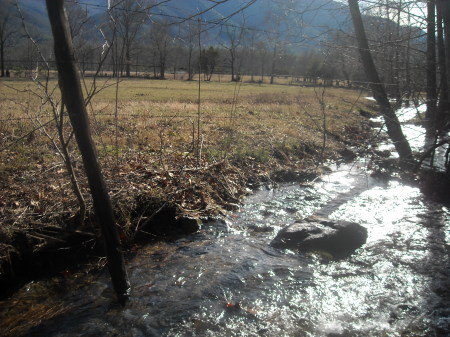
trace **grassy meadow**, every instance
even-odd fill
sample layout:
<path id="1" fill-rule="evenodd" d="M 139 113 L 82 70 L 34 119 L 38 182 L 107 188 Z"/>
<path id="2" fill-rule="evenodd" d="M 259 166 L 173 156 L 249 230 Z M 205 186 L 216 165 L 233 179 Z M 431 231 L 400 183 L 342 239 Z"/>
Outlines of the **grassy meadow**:
<path id="1" fill-rule="evenodd" d="M 359 92 L 346 89 L 301 87 L 297 86 L 222 82 L 202 82 L 200 88 L 200 106 L 198 105 L 199 93 L 199 82 L 144 80 L 125 80 L 118 82 L 97 79 L 97 87 L 102 90 L 96 94 L 88 106 L 94 135 L 102 158 L 120 154 L 120 159 L 128 161 L 127 156 L 138 154 L 157 155 L 154 166 L 171 167 L 177 156 L 190 157 L 198 139 L 198 126 L 200 126 L 200 136 L 203 158 L 208 163 L 228 157 L 241 159 L 248 155 L 263 162 L 271 160 L 271 155 L 278 150 L 284 151 L 287 156 L 295 155 L 295 160 L 311 159 L 309 155 L 323 147 L 328 158 L 343 145 L 329 137 L 324 145 L 323 128 L 330 134 L 346 137 L 362 121 L 358 111 L 367 104 Z M 32 136 L 34 142 L 14 142 L 21 137 L 29 137 L 27 133 L 52 120 L 52 112 L 41 91 L 32 81 L 6 81 L 1 83 L 0 99 L 1 115 L 1 148 L 8 147 L 8 151 L 21 150 L 16 154 L 30 159 L 30 154 L 37 152 L 49 160 L 54 161 L 48 137 L 39 128 Z M 60 101 L 54 80 L 47 84 L 55 102 Z M 55 133 L 52 122 L 44 129 L 51 134 Z M 5 161 L 1 160 L 0 170 L 5 170 Z M 93 82 L 88 79 L 86 85 L 89 89 Z M 34 167 L 31 159 L 29 164 Z"/>
<path id="2" fill-rule="evenodd" d="M 181 210 L 197 217 L 219 212 L 224 207 L 238 203 L 250 176 L 269 179 L 275 170 L 305 170 L 321 164 L 324 159 L 337 159 L 346 147 L 364 146 L 365 139 L 369 134 L 366 119 L 360 115 L 360 110 L 373 110 L 363 92 L 341 88 L 329 88 L 247 83 L 215 82 L 200 82 L 192 82 L 173 80 L 124 79 L 118 82 L 114 79 L 100 78 L 94 82 L 98 91 L 87 104 L 91 120 L 92 132 L 120 224 L 128 228 L 133 226 L 136 216 L 133 212 L 137 195 L 145 195 L 175 201 Z M 65 167 L 57 150 L 61 145 L 58 139 L 54 119 L 60 99 L 56 80 L 41 83 L 20 79 L 5 79 L 0 82 L 0 222 L 4 224 L 0 232 L 0 242 L 9 242 L 17 229 L 36 233 L 36 226 L 58 226 L 77 212 L 77 203 L 72 191 Z M 72 164 L 89 207 L 89 195 L 80 157 L 73 139 L 69 144 Z M 65 140 L 70 138 L 70 126 L 66 115 L 64 127 Z M 89 92 L 94 83 L 91 77 L 84 81 L 85 92 Z"/>

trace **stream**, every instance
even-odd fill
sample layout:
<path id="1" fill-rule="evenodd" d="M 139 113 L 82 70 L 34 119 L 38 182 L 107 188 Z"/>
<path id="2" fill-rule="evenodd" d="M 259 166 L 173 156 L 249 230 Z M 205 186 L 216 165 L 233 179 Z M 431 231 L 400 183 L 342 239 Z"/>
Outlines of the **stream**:
<path id="1" fill-rule="evenodd" d="M 0 318 L 16 320 L 17 335 L 40 336 L 297 336 L 448 336 L 450 332 L 450 274 L 449 269 L 450 211 L 446 206 L 429 200 L 422 195 L 418 187 L 410 186 L 395 179 L 374 179 L 367 173 L 365 161 L 358 161 L 350 165 L 333 166 L 333 171 L 310 184 L 286 184 L 273 189 L 260 189 L 246 198 L 241 208 L 224 220 L 204 224 L 201 231 L 178 240 L 145 246 L 126 262 L 133 289 L 129 303 L 123 308 L 115 303 L 107 270 L 93 274 L 78 274 L 28 283 L 11 298 L 0 303 Z M 296 251 L 275 249 L 269 244 L 280 229 L 309 215 L 319 215 L 331 218 L 358 222 L 368 229 L 368 241 L 350 257 L 335 261 L 324 255 L 304 254 Z"/>

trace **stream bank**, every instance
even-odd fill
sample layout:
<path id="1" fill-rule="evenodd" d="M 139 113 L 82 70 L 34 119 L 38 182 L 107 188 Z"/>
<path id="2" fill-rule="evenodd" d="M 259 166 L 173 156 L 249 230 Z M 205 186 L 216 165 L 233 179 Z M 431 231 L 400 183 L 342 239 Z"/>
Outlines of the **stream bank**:
<path id="1" fill-rule="evenodd" d="M 331 146 L 325 150 L 308 144 L 299 144 L 291 148 L 275 148 L 268 159 L 248 156 L 228 159 L 198 166 L 181 163 L 179 168 L 165 171 L 155 170 L 141 162 L 128 162 L 125 170 L 105 170 L 106 181 L 111 188 L 111 197 L 120 231 L 120 237 L 125 249 L 134 250 L 137 243 L 152 242 L 193 232 L 198 228 L 195 219 L 199 222 L 224 216 L 228 211 L 237 210 L 243 197 L 260 186 L 270 187 L 279 183 L 312 181 L 327 171 L 326 167 L 317 165 L 325 155 L 327 159 L 348 161 L 365 152 L 365 144 L 373 136 L 368 117 L 371 113 L 361 112 L 361 126 L 346 129 L 339 135 L 329 134 Z M 103 256 L 101 240 L 93 210 L 89 205 L 83 224 L 79 224 L 76 202 L 68 196 L 69 191 L 62 193 L 55 185 L 68 186 L 63 182 L 53 179 L 53 174 L 47 174 L 51 181 L 37 181 L 30 176 L 31 172 L 19 172 L 14 176 L 5 175 L 0 178 L 0 183 L 3 193 L 0 197 L 0 213 L 5 224 L 0 229 L 0 299 L 8 297 L 23 284 L 28 281 L 72 272 L 91 264 L 94 269 L 99 265 L 95 262 Z M 30 179 L 42 191 L 35 195 L 20 193 L 20 186 Z M 162 215 L 169 228 L 157 228 L 150 219 L 162 220 Z M 81 183 L 84 195 L 88 195 L 87 184 Z M 45 166 L 39 170 L 49 170 Z"/>
<path id="2" fill-rule="evenodd" d="M 230 214 L 225 220 L 205 223 L 201 231 L 176 240 L 142 246 L 127 262 L 133 289 L 130 301 L 124 308 L 116 306 L 107 271 L 86 274 L 76 273 L 68 277 L 58 277 L 29 283 L 8 300 L 3 302 L 0 316 L 9 326 L 10 335 L 41 336 L 117 335 L 124 336 L 398 336 L 447 336 L 450 331 L 449 250 L 450 211 L 446 206 L 428 200 L 417 187 L 394 180 L 371 178 L 364 163 L 334 167 L 333 171 L 311 184 L 290 183 L 281 185 L 274 189 L 263 188 L 247 197 L 239 210 Z M 296 220 L 312 215 L 354 221 L 368 229 L 368 241 L 350 257 L 335 261 L 326 255 L 304 254 L 294 250 L 273 248 L 270 244 L 278 231 Z"/>
<path id="3" fill-rule="evenodd" d="M 46 336 L 110 335 L 131 336 L 425 336 L 447 336 L 450 332 L 449 255 L 450 233 L 450 212 L 446 204 L 427 198 L 417 185 L 384 175 L 373 177 L 366 161 L 356 161 L 352 164 L 330 166 L 332 170 L 310 183 L 300 182 L 281 184 L 276 188 L 261 187 L 246 198 L 239 210 L 228 214 L 225 220 L 205 223 L 200 231 L 175 240 L 161 241 L 140 247 L 135 254 L 129 255 L 127 263 L 133 288 L 132 297 L 124 309 L 116 305 L 106 270 L 88 274 L 80 273 L 29 283 L 2 304 L 1 318 L 11 335 Z M 323 254 L 303 254 L 295 250 L 274 248 L 270 244 L 278 232 L 293 222 L 313 215 L 356 222 L 368 229 L 368 241 L 350 257 L 336 261 Z"/>

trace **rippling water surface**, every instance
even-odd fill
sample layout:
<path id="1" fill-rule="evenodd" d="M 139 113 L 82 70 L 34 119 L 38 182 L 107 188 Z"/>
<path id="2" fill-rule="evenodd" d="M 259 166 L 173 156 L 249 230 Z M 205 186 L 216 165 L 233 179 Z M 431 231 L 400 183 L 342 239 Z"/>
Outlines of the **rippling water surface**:
<path id="1" fill-rule="evenodd" d="M 449 212 L 446 207 L 426 201 L 418 189 L 393 181 L 380 182 L 368 177 L 362 169 L 358 165 L 342 167 L 311 185 L 286 185 L 275 189 L 259 191 L 248 197 L 240 211 L 230 215 L 227 221 L 206 224 L 200 233 L 172 242 L 147 246 L 127 262 L 134 293 L 125 309 L 115 305 L 107 274 L 80 276 L 64 281 L 53 280 L 29 284 L 3 305 L 8 306 L 11 314 L 28 311 L 26 315 L 33 316 L 33 310 L 38 310 L 44 318 L 41 324 L 30 330 L 29 335 L 67 336 L 301 336 L 446 336 L 449 331 L 448 264 Z M 304 255 L 294 251 L 273 249 L 269 244 L 279 230 L 294 220 L 315 214 L 359 222 L 369 229 L 368 242 L 349 258 L 338 261 L 329 260 L 327 256 Z"/>
<path id="2" fill-rule="evenodd" d="M 11 319 L 11 326 L 17 325 L 17 336 L 27 330 L 30 336 L 349 336 L 448 336 L 450 332 L 449 268 L 450 213 L 446 206 L 425 200 L 418 188 L 402 184 L 395 180 L 379 181 L 368 177 L 362 163 L 334 168 L 334 172 L 309 185 L 285 185 L 277 188 L 258 191 L 248 197 L 240 210 L 230 215 L 225 221 L 205 224 L 200 232 L 173 242 L 164 242 L 144 247 L 128 261 L 129 275 L 134 289 L 129 303 L 123 308 L 115 304 L 107 272 L 96 275 L 79 275 L 31 283 L 1 305 L 2 319 Z M 368 242 L 349 258 L 336 261 L 325 255 L 305 255 L 294 251 L 274 249 L 269 244 L 278 231 L 294 221 L 314 214 L 358 222 L 368 229 Z"/>

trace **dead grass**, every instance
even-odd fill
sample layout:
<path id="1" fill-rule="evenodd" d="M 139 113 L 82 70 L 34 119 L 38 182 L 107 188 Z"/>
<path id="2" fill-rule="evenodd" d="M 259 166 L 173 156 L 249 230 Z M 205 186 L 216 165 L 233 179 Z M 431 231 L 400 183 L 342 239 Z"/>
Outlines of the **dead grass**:
<path id="1" fill-rule="evenodd" d="M 38 304 L 34 304 L 24 311 L 17 314 L 8 313 L 7 318 L 0 323 L 0 329 L 3 331 L 2 336 L 6 337 L 23 336 L 33 328 L 38 326 L 44 322 L 60 316 L 66 312 L 68 312 L 70 308 L 66 308 L 61 305 L 56 306 L 50 306 L 39 303 Z"/>
<path id="2" fill-rule="evenodd" d="M 198 107 L 198 82 L 135 79 L 120 81 L 116 113 L 116 86 L 114 80 L 98 79 L 97 86 L 103 89 L 94 98 L 88 107 L 93 133 L 100 159 L 122 227 L 128 230 L 136 225 L 132 210 L 137 195 L 144 194 L 175 200 L 185 212 L 199 216 L 220 212 L 220 206 L 234 205 L 243 193 L 247 175 L 270 176 L 270 172 L 280 168 L 305 169 L 320 163 L 322 154 L 329 159 L 337 158 L 345 146 L 362 146 L 368 133 L 365 119 L 359 115 L 359 109 L 372 109 L 357 90 L 325 88 L 323 105 L 318 98 L 322 95 L 321 88 L 245 83 L 215 82 L 201 83 L 200 126 L 202 158 L 198 163 L 194 149 L 197 139 Z M 65 227 L 68 220 L 76 214 L 77 208 L 64 167 L 54 148 L 39 126 L 45 123 L 47 133 L 52 136 L 56 135 L 51 113 L 41 90 L 31 81 L 9 79 L 0 82 L 0 209 L 0 241 L 10 243 L 17 230 L 32 233 L 47 225 Z M 84 194 L 89 202 L 89 195 L 80 157 L 72 144 L 72 159 Z M 204 167 L 224 162 L 219 171 L 214 170 L 215 181 Z M 323 119 L 325 115 L 327 140 L 323 149 Z M 56 80 L 47 84 L 52 92 L 56 87 Z M 38 246 L 46 241 L 33 238 L 33 244 Z M 55 90 L 53 99 L 58 100 L 59 92 Z M 92 79 L 86 79 L 87 88 L 92 84 Z"/>

